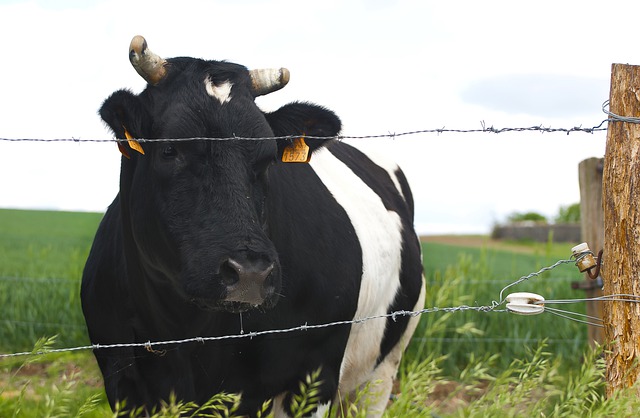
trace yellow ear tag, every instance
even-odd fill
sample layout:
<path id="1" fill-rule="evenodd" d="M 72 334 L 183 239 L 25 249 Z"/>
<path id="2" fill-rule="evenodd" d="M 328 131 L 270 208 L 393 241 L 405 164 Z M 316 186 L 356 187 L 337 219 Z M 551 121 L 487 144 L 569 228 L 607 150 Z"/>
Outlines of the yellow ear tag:
<path id="1" fill-rule="evenodd" d="M 130 147 L 136 151 L 144 155 L 144 151 L 139 142 L 134 139 L 129 132 L 128 132 L 125 127 L 124 133 Z"/>
<path id="2" fill-rule="evenodd" d="M 292 144 L 285 147 L 282 158 L 282 162 L 289 163 L 308 163 L 310 160 L 309 147 L 304 140 L 304 137 L 294 139 L 293 144 Z"/>

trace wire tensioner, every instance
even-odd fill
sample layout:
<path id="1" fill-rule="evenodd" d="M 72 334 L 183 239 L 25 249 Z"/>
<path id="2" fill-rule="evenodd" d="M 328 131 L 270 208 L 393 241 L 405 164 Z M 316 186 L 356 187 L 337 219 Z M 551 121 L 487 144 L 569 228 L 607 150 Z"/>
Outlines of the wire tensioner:
<path id="1" fill-rule="evenodd" d="M 534 293 L 524 292 L 510 293 L 506 298 L 506 309 L 510 312 L 522 315 L 535 315 L 544 312 L 544 297 Z"/>

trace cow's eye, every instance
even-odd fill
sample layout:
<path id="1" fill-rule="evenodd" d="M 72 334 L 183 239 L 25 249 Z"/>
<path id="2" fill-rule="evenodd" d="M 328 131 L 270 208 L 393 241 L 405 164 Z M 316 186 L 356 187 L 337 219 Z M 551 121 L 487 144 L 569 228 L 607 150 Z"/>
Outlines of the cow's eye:
<path id="1" fill-rule="evenodd" d="M 172 158 L 176 156 L 177 155 L 177 151 L 175 147 L 171 145 L 166 145 L 168 146 L 165 146 L 162 152 L 163 152 L 163 157 L 168 158 Z"/>

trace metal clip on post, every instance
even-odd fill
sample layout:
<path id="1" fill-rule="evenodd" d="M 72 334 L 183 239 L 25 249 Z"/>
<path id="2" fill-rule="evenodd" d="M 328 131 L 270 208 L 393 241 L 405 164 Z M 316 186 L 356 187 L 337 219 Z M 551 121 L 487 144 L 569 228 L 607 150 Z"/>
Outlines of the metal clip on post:
<path id="1" fill-rule="evenodd" d="M 596 260 L 593 253 L 589 248 L 587 243 L 582 243 L 572 248 L 573 257 L 576 257 L 576 265 L 580 272 L 586 272 L 590 278 L 594 280 L 597 279 L 600 274 L 600 270 L 603 250 L 600 251 Z M 593 273 L 591 269 L 595 269 Z"/>

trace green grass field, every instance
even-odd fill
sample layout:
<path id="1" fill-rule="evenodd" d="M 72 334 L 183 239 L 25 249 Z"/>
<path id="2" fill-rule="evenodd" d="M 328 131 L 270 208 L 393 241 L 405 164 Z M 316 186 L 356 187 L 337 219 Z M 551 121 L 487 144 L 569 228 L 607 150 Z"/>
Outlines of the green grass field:
<path id="1" fill-rule="evenodd" d="M 596 361 L 597 353 L 589 354 L 585 325 L 550 315 L 522 316 L 506 313 L 465 311 L 425 314 L 403 361 L 399 386 L 401 393 L 388 409 L 387 416 L 539 416 L 605 416 L 618 408 L 638 407 L 630 397 L 614 402 L 602 397 L 602 365 Z M 30 351 L 41 337 L 56 336 L 53 348 L 81 346 L 88 344 L 79 302 L 79 284 L 83 266 L 101 214 L 0 210 L 0 353 Z M 569 257 L 572 244 L 510 243 L 506 245 L 465 246 L 426 242 L 424 248 L 428 308 L 485 305 L 497 300 L 501 289 L 521 277 Z M 53 354 L 0 360 L 0 416 L 78 416 L 101 417 L 112 416 L 104 397 L 99 373 L 89 351 L 75 353 Z M 570 281 L 582 280 L 582 276 L 571 263 L 509 289 L 505 294 L 518 291 L 537 292 L 547 299 L 581 298 L 584 294 L 571 289 Z M 584 304 L 566 308 L 578 312 L 584 312 Z M 352 411 L 344 416 L 361 416 L 363 411 Z M 160 415 L 173 416 L 168 410 Z"/>
<path id="2" fill-rule="evenodd" d="M 441 314 L 428 314 L 423 317 L 410 351 L 450 353 L 444 364 L 446 373 L 452 374 L 466 366 L 471 355 L 500 353 L 499 367 L 505 367 L 527 349 L 544 340 L 557 356 L 562 356 L 567 367 L 579 366 L 580 355 L 587 346 L 587 326 L 548 314 L 529 316 L 523 316 L 507 313 L 482 313 L 471 311 Z M 424 257 L 427 285 L 426 307 L 475 306 L 488 306 L 494 301 L 498 301 L 501 290 L 521 277 L 551 265 L 559 260 L 570 258 L 572 244 L 549 244 L 531 243 L 505 246 L 511 250 L 461 247 L 450 245 L 426 243 L 424 247 Z M 563 265 L 506 290 L 503 297 L 510 293 L 526 291 L 540 294 L 546 299 L 567 299 L 584 297 L 584 294 L 571 289 L 571 282 L 582 280 L 582 276 L 572 263 Z M 584 303 L 566 309 L 584 314 Z"/>
<path id="3" fill-rule="evenodd" d="M 79 301 L 79 285 L 84 264 L 102 214 L 8 210 L 0 210 L 0 350 L 4 352 L 30 350 L 37 339 L 43 336 L 58 335 L 58 342 L 63 345 L 76 345 L 88 343 Z"/>

